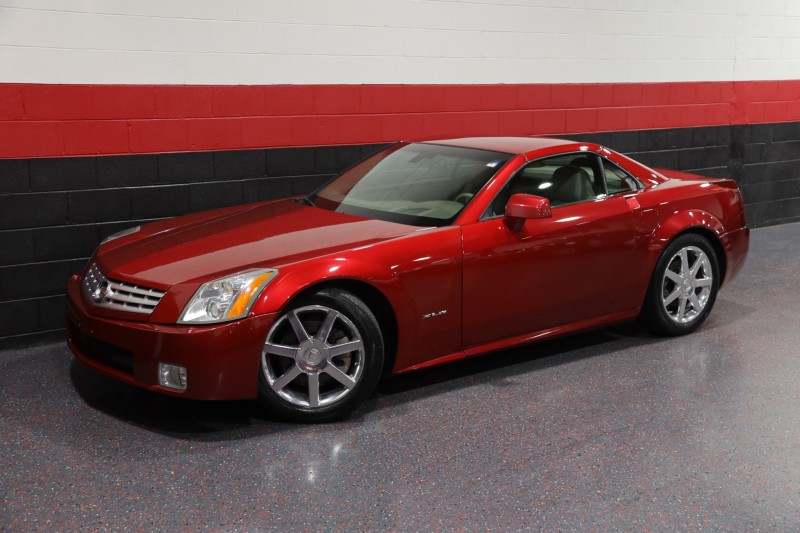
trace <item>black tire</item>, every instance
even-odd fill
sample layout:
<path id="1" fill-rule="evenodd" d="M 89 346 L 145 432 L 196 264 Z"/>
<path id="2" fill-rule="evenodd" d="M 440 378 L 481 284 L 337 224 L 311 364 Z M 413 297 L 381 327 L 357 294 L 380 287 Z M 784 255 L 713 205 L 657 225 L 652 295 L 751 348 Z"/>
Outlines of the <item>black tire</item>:
<path id="1" fill-rule="evenodd" d="M 355 295 L 339 289 L 326 289 L 308 297 L 298 299 L 283 310 L 267 336 L 262 353 L 259 377 L 259 400 L 266 409 L 282 419 L 298 422 L 315 423 L 332 421 L 345 417 L 361 404 L 374 390 L 382 374 L 384 362 L 384 344 L 379 324 L 371 310 Z M 300 338 L 306 332 L 305 340 Z M 296 329 L 299 323 L 302 330 Z"/>
<path id="2" fill-rule="evenodd" d="M 703 236 L 691 233 L 681 235 L 675 239 L 665 248 L 654 270 L 640 317 L 643 323 L 656 333 L 673 336 L 690 333 L 696 329 L 706 320 L 715 302 L 720 280 L 720 271 L 717 255 L 711 243 Z"/>

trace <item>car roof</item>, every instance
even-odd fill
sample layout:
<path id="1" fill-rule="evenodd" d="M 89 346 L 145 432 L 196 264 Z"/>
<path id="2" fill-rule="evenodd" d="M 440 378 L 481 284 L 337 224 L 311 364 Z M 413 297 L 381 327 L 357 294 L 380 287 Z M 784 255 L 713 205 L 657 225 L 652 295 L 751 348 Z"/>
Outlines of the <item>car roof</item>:
<path id="1" fill-rule="evenodd" d="M 576 144 L 575 141 L 560 139 L 540 137 L 471 137 L 467 138 L 443 139 L 431 141 L 425 141 L 425 143 L 480 149 L 515 154 L 524 154 L 536 150 L 565 145 Z"/>

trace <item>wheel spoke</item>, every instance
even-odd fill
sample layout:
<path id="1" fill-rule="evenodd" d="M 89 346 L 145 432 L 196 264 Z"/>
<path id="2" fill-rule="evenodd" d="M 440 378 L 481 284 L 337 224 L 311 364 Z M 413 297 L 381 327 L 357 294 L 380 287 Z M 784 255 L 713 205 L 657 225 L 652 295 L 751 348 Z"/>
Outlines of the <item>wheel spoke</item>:
<path id="1" fill-rule="evenodd" d="M 699 255 L 696 260 L 690 271 L 690 274 L 695 278 L 700 269 L 703 265 L 703 256 Z"/>
<path id="2" fill-rule="evenodd" d="M 310 407 L 318 407 L 320 402 L 319 377 L 319 373 L 309 373 L 308 376 L 308 391 L 309 403 Z"/>
<path id="3" fill-rule="evenodd" d="M 671 270 L 667 269 L 665 272 L 665 277 L 669 278 L 669 279 L 677 284 L 680 284 L 683 280 L 683 279 L 682 275 Z"/>
<path id="4" fill-rule="evenodd" d="M 687 299 L 683 297 L 681 297 L 679 301 L 679 308 L 676 316 L 677 320 L 683 322 L 686 311 L 686 307 Z"/>
<path id="5" fill-rule="evenodd" d="M 294 360 L 298 352 L 298 348 L 289 346 L 274 344 L 267 342 L 264 349 L 265 353 L 278 356 L 290 358 Z"/>
<path id="6" fill-rule="evenodd" d="M 689 296 L 689 301 L 696 312 L 701 312 L 702 308 L 702 306 L 699 301 L 696 295 L 694 294 L 693 294 Z"/>
<path id="7" fill-rule="evenodd" d="M 663 300 L 665 306 L 669 305 L 676 299 L 680 296 L 681 292 L 679 288 L 677 288 Z"/>
<path id="8" fill-rule="evenodd" d="M 681 269 L 681 273 L 684 277 L 689 269 L 689 264 L 688 253 L 686 247 L 680 251 Z"/>
<path id="9" fill-rule="evenodd" d="M 277 391 L 281 390 L 295 379 L 301 372 L 301 371 L 297 366 L 293 365 L 288 368 L 286 372 L 272 384 L 272 388 Z"/>
<path id="10" fill-rule="evenodd" d="M 299 342 L 303 343 L 302 342 L 310 339 L 310 337 L 306 331 L 295 311 L 291 311 L 286 315 L 289 322 L 292 327 L 294 332 L 297 337 Z"/>
<path id="11" fill-rule="evenodd" d="M 702 279 L 697 279 L 695 283 L 696 287 L 710 287 L 712 284 L 712 279 L 708 278 L 700 278 Z"/>
<path id="12" fill-rule="evenodd" d="M 352 389 L 356 384 L 355 380 L 346 374 L 341 370 L 337 367 L 333 365 L 329 365 L 325 368 L 325 372 L 341 384 L 348 389 Z"/>
<path id="13" fill-rule="evenodd" d="M 363 348 L 363 343 L 361 340 L 357 340 L 335 345 L 327 347 L 331 358 L 336 356 L 352 352 Z"/>
<path id="14" fill-rule="evenodd" d="M 330 309 L 327 314 L 324 321 L 316 335 L 316 340 L 321 341 L 326 341 L 330 333 L 335 321 L 338 316 L 338 312 L 332 309 Z"/>

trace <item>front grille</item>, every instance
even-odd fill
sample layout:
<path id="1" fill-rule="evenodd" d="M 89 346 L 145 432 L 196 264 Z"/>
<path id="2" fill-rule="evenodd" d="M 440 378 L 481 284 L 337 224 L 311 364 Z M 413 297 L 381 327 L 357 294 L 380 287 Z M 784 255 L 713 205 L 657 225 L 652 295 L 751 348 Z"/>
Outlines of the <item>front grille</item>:
<path id="1" fill-rule="evenodd" d="M 84 277 L 83 286 L 85 293 L 94 304 L 103 307 L 145 314 L 150 314 L 166 292 L 141 286 L 109 279 L 101 272 L 97 265 L 93 263 Z"/>

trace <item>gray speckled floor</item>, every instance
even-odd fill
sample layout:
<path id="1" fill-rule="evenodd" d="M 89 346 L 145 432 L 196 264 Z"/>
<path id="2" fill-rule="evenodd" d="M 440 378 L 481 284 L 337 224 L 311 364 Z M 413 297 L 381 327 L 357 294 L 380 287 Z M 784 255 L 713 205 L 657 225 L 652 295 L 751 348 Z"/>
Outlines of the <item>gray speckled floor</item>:
<path id="1" fill-rule="evenodd" d="M 254 403 L 200 403 L 161 398 L 108 380 L 75 363 L 63 343 L 0 353 L 0 530 L 174 529 L 179 530 L 432 530 L 525 529 L 599 531 L 624 530 L 799 530 L 800 521 L 800 223 L 754 230 L 750 259 L 739 279 L 722 291 L 709 321 L 697 334 L 678 339 L 653 338 L 630 325 L 510 351 L 385 382 L 374 397 L 347 422 L 320 426 L 287 425 L 267 419 Z"/>

